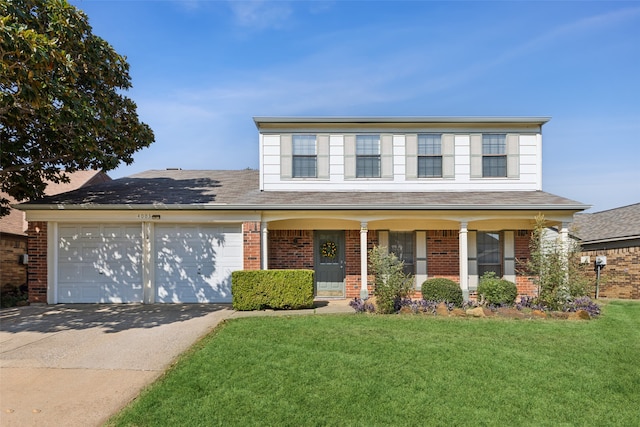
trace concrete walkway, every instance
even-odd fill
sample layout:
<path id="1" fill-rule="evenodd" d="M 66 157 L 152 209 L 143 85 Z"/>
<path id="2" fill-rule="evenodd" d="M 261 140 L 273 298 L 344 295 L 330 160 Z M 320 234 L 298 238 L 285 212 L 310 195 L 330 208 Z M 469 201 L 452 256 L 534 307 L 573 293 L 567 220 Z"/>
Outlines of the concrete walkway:
<path id="1" fill-rule="evenodd" d="M 353 313 L 346 299 L 327 302 L 318 301 L 315 309 L 284 311 L 234 312 L 229 305 L 206 304 L 124 305 L 74 305 L 32 306 L 0 310 L 0 426 L 99 426 L 138 395 L 143 388 L 154 381 L 173 363 L 176 358 L 225 319 L 252 316 L 270 316 L 334 313 Z"/>

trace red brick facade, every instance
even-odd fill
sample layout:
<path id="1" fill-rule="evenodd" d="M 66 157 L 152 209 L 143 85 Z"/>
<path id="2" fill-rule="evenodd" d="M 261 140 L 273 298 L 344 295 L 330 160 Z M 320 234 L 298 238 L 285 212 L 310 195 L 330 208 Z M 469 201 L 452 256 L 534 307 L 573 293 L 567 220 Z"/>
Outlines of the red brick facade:
<path id="1" fill-rule="evenodd" d="M 29 284 L 28 282 L 29 294 L 29 302 L 34 303 L 47 303 L 47 283 L 48 279 L 47 266 L 47 222 L 33 221 L 28 223 L 28 241 L 27 246 L 29 257 L 28 270 Z"/>
<path id="2" fill-rule="evenodd" d="M 459 245 L 459 234 L 458 230 L 431 230 L 427 232 L 427 268 L 429 277 L 443 277 L 451 279 L 458 282 L 460 274 Z"/>
<path id="3" fill-rule="evenodd" d="M 516 263 L 516 283 L 519 295 L 534 297 L 538 295 L 538 290 L 532 279 L 532 277 L 519 274 L 522 267 L 526 264 L 530 257 L 530 246 L 532 231 L 530 230 L 519 230 L 515 232 L 514 242 Z"/>
<path id="4" fill-rule="evenodd" d="M 268 234 L 268 257 L 269 269 L 314 269 L 314 251 L 313 244 L 314 232 L 310 230 L 270 230 Z M 428 230 L 427 235 L 427 265 L 429 277 L 443 277 L 459 282 L 459 230 Z M 360 247 L 360 230 L 345 230 L 345 236 L 346 298 L 360 297 L 361 282 Z M 530 231 L 524 230 L 515 233 L 515 255 L 518 260 L 526 260 L 529 256 L 529 247 Z M 523 295 L 534 296 L 537 290 L 528 277 L 518 275 L 516 278 L 519 294 Z M 367 233 L 367 250 L 371 249 L 378 244 L 378 234 L 374 229 Z M 369 274 L 368 281 L 368 289 L 371 294 L 374 277 Z M 421 295 L 418 290 L 413 296 L 418 299 Z"/>
<path id="5" fill-rule="evenodd" d="M 258 221 L 252 221 L 250 222 L 245 222 L 242 227 L 243 233 L 244 258 L 243 265 L 243 270 L 260 270 L 261 266 L 261 223 Z"/>
<path id="6" fill-rule="evenodd" d="M 361 288 L 361 266 L 360 262 L 361 258 L 360 230 L 348 230 L 345 232 L 346 276 L 346 297 L 349 298 L 359 297 Z M 378 236 L 376 231 L 369 230 L 367 233 L 367 252 L 378 244 Z M 367 276 L 367 285 L 370 295 L 373 289 L 372 285 L 374 278 L 371 274 Z"/>
<path id="7" fill-rule="evenodd" d="M 268 233 L 268 269 L 314 269 L 313 231 L 307 230 L 270 230 Z"/>
<path id="8" fill-rule="evenodd" d="M 601 282 L 599 288 L 599 297 L 608 298 L 640 299 L 640 247 L 636 246 L 635 247 L 619 248 L 615 249 L 584 251 L 581 255 L 589 255 L 593 264 L 596 255 L 603 255 L 607 257 L 607 265 L 601 272 Z M 595 282 L 595 271 L 594 273 L 594 284 Z"/>

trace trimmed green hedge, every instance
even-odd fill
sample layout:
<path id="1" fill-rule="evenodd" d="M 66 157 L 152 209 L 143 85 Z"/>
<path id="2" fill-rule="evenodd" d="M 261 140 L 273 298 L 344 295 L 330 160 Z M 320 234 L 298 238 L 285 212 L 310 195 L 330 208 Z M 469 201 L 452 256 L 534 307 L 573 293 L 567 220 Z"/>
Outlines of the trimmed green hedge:
<path id="1" fill-rule="evenodd" d="M 478 286 L 477 291 L 479 299 L 485 304 L 502 305 L 511 305 L 514 303 L 518 293 L 516 284 L 507 280 L 488 275 L 482 277 Z"/>
<path id="2" fill-rule="evenodd" d="M 267 308 L 276 309 L 296 309 L 313 307 L 314 293 L 314 278 L 312 270 L 245 270 L 232 272 L 232 284 L 233 308 L 240 311 L 259 310 Z"/>
<path id="3" fill-rule="evenodd" d="M 429 301 L 444 302 L 453 303 L 457 306 L 461 306 L 463 301 L 463 295 L 459 284 L 447 278 L 433 278 L 425 281 L 422 285 L 422 295 L 424 300 Z"/>

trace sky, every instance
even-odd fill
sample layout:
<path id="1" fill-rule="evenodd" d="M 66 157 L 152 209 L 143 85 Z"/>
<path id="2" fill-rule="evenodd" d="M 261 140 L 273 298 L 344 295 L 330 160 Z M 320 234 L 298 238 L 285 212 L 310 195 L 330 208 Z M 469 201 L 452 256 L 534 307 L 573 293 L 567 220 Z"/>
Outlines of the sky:
<path id="1" fill-rule="evenodd" d="M 136 154 L 134 164 L 108 172 L 113 179 L 152 169 L 258 169 L 258 135 L 253 116 L 546 116 L 552 118 L 543 128 L 543 191 L 591 205 L 590 213 L 640 202 L 640 1 L 274 1 L 266 0 L 234 1 L 188 0 L 165 1 L 70 0 L 87 14 L 94 33 L 109 42 L 129 62 L 132 88 L 125 94 L 136 102 L 140 119 L 154 130 L 156 142 Z"/>

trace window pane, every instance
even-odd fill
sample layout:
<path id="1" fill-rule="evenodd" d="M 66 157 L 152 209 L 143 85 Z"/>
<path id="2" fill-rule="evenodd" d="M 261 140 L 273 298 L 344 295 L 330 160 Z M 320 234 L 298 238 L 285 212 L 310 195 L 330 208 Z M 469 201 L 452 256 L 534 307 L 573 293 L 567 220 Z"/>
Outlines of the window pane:
<path id="1" fill-rule="evenodd" d="M 441 134 L 419 134 L 418 137 L 418 155 L 441 155 Z"/>
<path id="2" fill-rule="evenodd" d="M 356 177 L 368 178 L 369 177 L 380 177 L 380 156 L 356 156 Z"/>
<path id="3" fill-rule="evenodd" d="M 294 177 L 316 177 L 316 156 L 293 156 L 293 168 L 292 172 Z"/>
<path id="4" fill-rule="evenodd" d="M 483 170 L 483 177 L 507 177 L 507 160 L 506 156 L 486 156 L 482 158 Z"/>
<path id="5" fill-rule="evenodd" d="M 418 177 L 422 178 L 427 177 L 442 177 L 442 156 L 418 156 Z"/>
<path id="6" fill-rule="evenodd" d="M 399 232 L 389 231 L 389 252 L 395 254 L 398 258 L 404 262 L 404 272 L 407 274 L 414 274 L 414 232 Z"/>
<path id="7" fill-rule="evenodd" d="M 482 134 L 482 147 L 484 155 L 502 155 L 506 154 L 506 134 Z"/>
<path id="8" fill-rule="evenodd" d="M 477 252 L 478 274 L 481 277 L 486 271 L 494 271 L 498 277 L 502 276 L 501 244 L 500 237 L 500 233 L 493 233 L 477 232 Z"/>
<path id="9" fill-rule="evenodd" d="M 356 155 L 380 155 L 380 135 L 356 135 Z"/>
<path id="10" fill-rule="evenodd" d="M 293 135 L 292 144 L 293 151 L 293 155 L 316 155 L 316 139 L 315 135 Z"/>
<path id="11" fill-rule="evenodd" d="M 380 145 L 380 135 L 356 135 L 356 177 L 368 178 L 369 177 L 381 177 Z"/>

